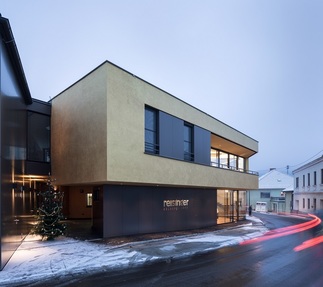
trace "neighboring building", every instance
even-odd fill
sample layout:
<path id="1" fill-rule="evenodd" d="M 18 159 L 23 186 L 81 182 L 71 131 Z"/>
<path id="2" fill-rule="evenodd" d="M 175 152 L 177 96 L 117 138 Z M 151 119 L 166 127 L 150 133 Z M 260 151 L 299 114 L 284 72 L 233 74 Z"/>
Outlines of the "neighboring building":
<path id="1" fill-rule="evenodd" d="M 308 163 L 293 171 L 294 181 L 294 207 L 295 211 L 308 212 L 314 213 L 319 211 L 323 211 L 323 156 L 322 156 Z"/>
<path id="2" fill-rule="evenodd" d="M 31 95 L 28 86 L 18 52 L 8 19 L 0 16 L 0 33 L 1 37 L 0 48 L 0 73 L 1 77 L 0 84 L 0 112 L 1 116 L 0 137 L 1 162 L 0 167 L 0 196 L 1 200 L 0 215 L 1 226 L 0 231 L 1 238 L 0 253 L 1 259 L 0 268 L 1 270 L 30 230 L 31 217 L 36 204 L 36 200 L 34 191 L 37 187 L 36 181 L 42 179 L 42 175 L 46 175 L 50 171 L 49 154 L 50 139 L 49 135 L 50 117 L 50 105 L 39 101 L 32 101 Z"/>
<path id="3" fill-rule="evenodd" d="M 109 62 L 105 62 L 80 80 L 52 99 L 52 171 L 57 183 L 66 193 L 65 215 L 69 218 L 92 218 L 94 228 L 105 237 L 196 228 L 213 225 L 217 222 L 227 222 L 245 218 L 245 190 L 258 188 L 258 174 L 249 171 L 249 158 L 258 151 L 258 142 L 173 96 Z"/>
<path id="4" fill-rule="evenodd" d="M 291 212 L 292 208 L 293 184 L 293 177 L 286 174 L 280 172 L 275 169 L 270 169 L 270 171 L 259 178 L 259 188 L 255 190 L 251 190 L 247 192 L 247 201 L 249 206 L 251 205 L 254 210 L 259 209 L 258 207 L 262 205 L 265 206 L 265 211 L 280 212 Z M 259 203 L 257 208 L 257 201 Z"/>

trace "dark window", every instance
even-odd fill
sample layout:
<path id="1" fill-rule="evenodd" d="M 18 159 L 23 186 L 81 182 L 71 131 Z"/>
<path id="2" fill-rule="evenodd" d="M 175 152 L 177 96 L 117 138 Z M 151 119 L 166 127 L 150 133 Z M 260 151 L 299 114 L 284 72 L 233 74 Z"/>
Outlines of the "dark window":
<path id="1" fill-rule="evenodd" d="M 190 161 L 194 161 L 193 144 L 193 126 L 187 123 L 184 123 L 184 160 Z"/>
<path id="2" fill-rule="evenodd" d="M 308 173 L 308 186 L 310 186 L 310 173 Z"/>
<path id="3" fill-rule="evenodd" d="M 305 175 L 303 175 L 303 187 L 305 187 Z"/>
<path id="4" fill-rule="evenodd" d="M 309 198 L 307 199 L 308 205 L 307 203 L 308 207 L 306 208 L 310 209 L 310 199 Z"/>
<path id="5" fill-rule="evenodd" d="M 323 184 L 323 169 L 321 169 L 321 184 Z"/>
<path id="6" fill-rule="evenodd" d="M 270 198 L 270 192 L 261 192 L 260 194 L 260 198 Z"/>
<path id="7" fill-rule="evenodd" d="M 27 156 L 28 160 L 33 161 L 46 162 L 50 162 L 50 118 L 49 116 L 33 112 L 28 112 L 28 141 Z"/>
<path id="8" fill-rule="evenodd" d="M 305 198 L 303 198 L 303 209 L 305 209 Z"/>
<path id="9" fill-rule="evenodd" d="M 299 186 L 299 177 L 296 177 L 296 188 L 300 187 Z"/>
<path id="10" fill-rule="evenodd" d="M 145 152 L 155 154 L 159 154 L 158 129 L 158 111 L 155 109 L 146 106 L 145 111 Z"/>
<path id="11" fill-rule="evenodd" d="M 314 185 L 316 185 L 317 184 L 316 179 L 316 171 L 314 171 Z"/>

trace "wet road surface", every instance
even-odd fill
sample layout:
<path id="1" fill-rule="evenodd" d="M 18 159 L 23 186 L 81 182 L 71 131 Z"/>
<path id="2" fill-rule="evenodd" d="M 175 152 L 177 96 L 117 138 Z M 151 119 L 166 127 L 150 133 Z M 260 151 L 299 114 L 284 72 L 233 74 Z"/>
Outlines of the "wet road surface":
<path id="1" fill-rule="evenodd" d="M 305 241 L 318 235 L 321 230 L 321 226 L 299 232 L 262 241 L 255 241 L 249 244 L 232 246 L 219 249 L 206 254 L 196 256 L 183 260 L 178 260 L 148 264 L 139 268 L 134 268 L 120 271 L 91 274 L 84 274 L 74 277 L 57 278 L 56 282 L 42 282 L 47 286 L 92 286 L 96 287 L 105 286 L 203 286 L 323 286 L 323 243 L 314 246 L 297 252 L 293 249 Z M 268 229 L 275 229 L 303 223 L 303 219 L 262 214 L 254 214 L 262 219 Z"/>

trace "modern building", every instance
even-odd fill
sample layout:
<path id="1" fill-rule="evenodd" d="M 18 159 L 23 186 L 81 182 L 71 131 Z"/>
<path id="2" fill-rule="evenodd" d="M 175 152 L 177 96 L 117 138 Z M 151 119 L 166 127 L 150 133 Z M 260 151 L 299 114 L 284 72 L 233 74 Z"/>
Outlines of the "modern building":
<path id="1" fill-rule="evenodd" d="M 304 165 L 293 171 L 295 189 L 294 190 L 294 207 L 295 211 L 308 212 L 313 213 L 323 211 L 323 156 L 322 156 Z"/>
<path id="2" fill-rule="evenodd" d="M 260 211 L 283 212 L 291 212 L 293 207 L 292 208 L 293 199 L 292 201 L 293 193 L 293 177 L 287 174 L 280 172 L 273 168 L 268 172 L 260 177 L 259 178 L 259 188 L 255 190 L 251 190 L 247 191 L 247 201 L 249 206 L 251 205 L 253 210 Z"/>
<path id="3" fill-rule="evenodd" d="M 245 191 L 258 188 L 258 174 L 249 170 L 249 158 L 259 150 L 257 141 L 164 91 L 109 62 L 105 62 L 47 103 L 32 99 L 19 55 L 8 19 L 0 17 L 0 57 L 1 92 L 0 99 L 1 117 L 0 130 L 0 175 L 1 267 L 1 270 L 30 230 L 38 204 L 37 191 L 41 189 L 50 171 L 56 181 L 57 187 L 65 192 L 64 215 L 69 219 L 91 219 L 93 229 L 104 237 L 198 228 L 241 219 L 245 217 L 246 203 Z"/>
<path id="4" fill-rule="evenodd" d="M 4 266 L 23 239 L 30 232 L 32 214 L 36 204 L 36 200 L 34 191 L 37 187 L 36 182 L 42 182 L 43 176 L 49 173 L 50 169 L 49 157 L 50 137 L 50 104 L 32 100 L 19 55 L 8 19 L 0 16 L 0 33 L 1 37 L 0 48 L 0 110 L 1 117 L 0 128 L 0 148 L 1 152 L 0 163 L 0 196 L 1 200 L 0 211 L 0 230 L 1 240 L 0 253 L 1 259 L 0 270 Z"/>
<path id="5" fill-rule="evenodd" d="M 188 229 L 210 226 L 220 222 L 234 221 L 245 216 L 245 190 L 258 188 L 258 174 L 249 170 L 249 158 L 258 151 L 258 142 L 242 133 L 147 82 L 107 61 L 52 99 L 51 136 L 52 173 L 59 187 L 64 190 L 67 199 L 65 214 L 68 218 L 92 218 L 94 228 L 104 237 Z"/>

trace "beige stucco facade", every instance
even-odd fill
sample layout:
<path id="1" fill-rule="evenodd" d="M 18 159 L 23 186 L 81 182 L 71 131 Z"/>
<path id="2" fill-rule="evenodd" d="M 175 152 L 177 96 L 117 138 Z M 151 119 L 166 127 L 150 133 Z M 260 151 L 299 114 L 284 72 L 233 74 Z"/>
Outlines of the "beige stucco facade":
<path id="1" fill-rule="evenodd" d="M 150 106 L 207 130 L 228 143 L 228 152 L 234 148 L 235 154 L 245 157 L 248 167 L 248 157 L 258 151 L 258 142 L 173 96 L 118 67 L 108 62 L 105 62 L 52 100 L 52 172 L 59 185 L 96 184 L 111 183 L 126 184 L 183 186 L 242 190 L 258 188 L 258 176 L 252 174 L 207 166 L 163 157 L 146 154 L 144 148 L 144 114 L 145 104 Z"/>

